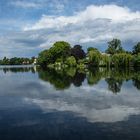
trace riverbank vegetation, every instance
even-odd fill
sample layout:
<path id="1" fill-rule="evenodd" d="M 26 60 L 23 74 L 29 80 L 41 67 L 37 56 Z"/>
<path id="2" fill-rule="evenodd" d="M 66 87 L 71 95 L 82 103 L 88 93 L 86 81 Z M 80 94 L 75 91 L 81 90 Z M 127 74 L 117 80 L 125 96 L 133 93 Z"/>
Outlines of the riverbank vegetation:
<path id="1" fill-rule="evenodd" d="M 20 58 L 16 57 L 10 58 L 5 57 L 1 60 L 0 61 L 0 65 L 29 65 L 35 63 L 35 59 L 37 59 L 35 57 L 29 58 Z"/>
<path id="2" fill-rule="evenodd" d="M 71 46 L 68 42 L 60 41 L 56 42 L 50 49 L 40 52 L 37 60 L 38 64 L 42 67 L 46 67 L 53 68 L 55 67 L 59 69 L 60 68 L 75 67 L 79 69 L 83 69 L 91 67 L 136 67 L 140 67 L 140 42 L 138 43 L 134 46 L 132 51 L 127 51 L 122 47 L 121 42 L 119 39 L 114 39 L 109 42 L 108 43 L 108 47 L 104 53 L 99 51 L 97 48 L 93 47 L 88 47 L 86 53 L 83 49 L 81 45 L 76 45 L 72 47 Z"/>

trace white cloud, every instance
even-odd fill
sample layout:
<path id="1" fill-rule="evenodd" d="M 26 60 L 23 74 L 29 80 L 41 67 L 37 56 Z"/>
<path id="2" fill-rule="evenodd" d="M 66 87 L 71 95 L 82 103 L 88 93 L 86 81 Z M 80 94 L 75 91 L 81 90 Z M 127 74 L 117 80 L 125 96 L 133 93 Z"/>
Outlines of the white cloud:
<path id="1" fill-rule="evenodd" d="M 73 24 L 75 23 L 76 25 L 77 21 L 77 18 L 75 17 L 71 17 L 59 16 L 61 17 L 49 16 L 43 15 L 41 19 L 41 20 L 31 27 L 25 27 L 24 29 L 25 31 L 30 30 L 34 30 L 46 28 L 60 28 L 65 26 L 69 24 Z"/>
<path id="2" fill-rule="evenodd" d="M 76 12 L 74 15 L 70 16 L 57 16 L 43 15 L 41 19 L 34 24 L 29 26 L 25 26 L 23 30 L 26 31 L 36 31 L 36 32 L 40 31 L 44 39 L 44 41 L 46 37 L 46 41 L 41 44 L 40 43 L 40 47 L 44 46 L 44 47 L 48 46 L 49 47 L 56 41 L 60 40 L 64 40 L 69 42 L 73 45 L 79 43 L 85 45 L 86 43 L 86 45 L 90 43 L 98 44 L 109 41 L 113 38 L 118 38 L 125 42 L 129 41 L 133 44 L 137 43 L 139 41 L 140 31 L 140 11 L 133 12 L 128 8 L 115 5 L 108 5 L 98 6 L 92 5 L 87 7 L 84 11 Z"/>
<path id="3" fill-rule="evenodd" d="M 85 117 L 88 121 L 93 123 L 98 122 L 110 123 L 122 121 L 126 121 L 129 117 L 129 116 L 134 115 L 139 115 L 140 113 L 139 108 L 134 108 L 126 106 L 122 106 L 118 105 L 112 106 L 110 108 L 100 109 L 90 108 L 90 112 L 88 107 L 80 104 L 80 105 L 75 103 L 73 104 L 68 104 L 68 103 L 61 100 L 53 100 L 47 99 L 47 100 L 29 99 L 25 98 L 25 101 L 32 102 L 36 104 L 41 108 L 43 112 L 47 112 L 51 110 L 64 111 L 68 111 L 76 113 L 76 115 L 80 116 L 81 117 Z"/>
<path id="4" fill-rule="evenodd" d="M 116 5 L 112 5 L 96 6 L 92 5 L 90 6 L 89 6 L 83 11 L 75 13 L 75 15 L 71 16 L 58 16 L 60 17 L 55 16 L 51 16 L 43 15 L 41 19 L 34 25 L 30 27 L 26 27 L 23 29 L 28 30 L 34 30 L 46 28 L 61 28 L 66 26 L 70 24 L 79 24 L 83 23 L 83 24 L 88 21 L 92 22 L 93 21 L 99 19 L 108 19 L 112 22 L 117 22 L 121 23 L 136 19 L 140 19 L 140 12 L 133 12 L 129 9 L 125 7 L 121 7 Z"/>
<path id="5" fill-rule="evenodd" d="M 68 89 L 63 91 L 57 91 L 48 83 L 41 82 L 41 85 L 47 89 L 48 93 L 45 92 L 46 90 L 41 91 L 46 93 L 46 94 L 47 95 L 43 94 L 44 95 L 36 94 L 40 96 L 34 96 L 34 98 L 30 97 L 29 96 L 24 98 L 24 101 L 28 103 L 33 103 L 39 106 L 43 113 L 51 112 L 55 111 L 64 112 L 70 112 L 74 113 L 74 115 L 86 118 L 87 120 L 88 121 L 93 123 L 97 122 L 112 123 L 122 121 L 127 121 L 131 115 L 139 115 L 140 113 L 140 103 L 139 101 L 140 97 L 137 92 L 140 92 L 133 87 L 129 88 L 130 89 L 122 87 L 121 91 L 118 95 L 114 95 L 106 89 L 108 87 L 102 85 L 101 83 L 95 86 L 84 85 L 80 87 L 76 87 L 72 86 Z M 40 93 L 40 91 L 37 92 Z M 133 92 L 134 94 L 131 93 Z"/>
<path id="6" fill-rule="evenodd" d="M 91 19 L 103 18 L 110 19 L 113 21 L 118 21 L 119 23 L 122 19 L 122 21 L 125 20 L 132 20 L 136 18 L 140 18 L 140 12 L 131 12 L 130 9 L 126 8 L 127 7 L 122 7 L 115 5 L 111 5 L 97 6 L 93 6 L 95 5 L 87 7 L 85 11 L 83 12 L 81 12 L 77 15 L 81 16 L 81 18 L 86 20 Z"/>

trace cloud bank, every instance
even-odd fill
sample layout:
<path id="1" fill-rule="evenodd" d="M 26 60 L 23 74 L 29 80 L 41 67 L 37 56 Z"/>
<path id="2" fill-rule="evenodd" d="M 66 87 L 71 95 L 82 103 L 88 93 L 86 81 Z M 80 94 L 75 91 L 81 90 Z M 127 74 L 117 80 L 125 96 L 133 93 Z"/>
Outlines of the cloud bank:
<path id="1" fill-rule="evenodd" d="M 1 42 L 0 47 L 2 47 L 2 44 L 9 43 L 11 44 L 11 48 L 18 48 L 20 45 L 20 48 L 24 49 L 33 48 L 36 55 L 40 50 L 49 48 L 55 41 L 62 40 L 70 42 L 72 45 L 79 44 L 83 45 L 86 50 L 86 46 L 92 46 L 96 47 L 102 51 L 104 51 L 107 47 L 107 42 L 113 38 L 117 38 L 121 39 L 125 49 L 131 50 L 134 45 L 140 40 L 139 35 L 140 37 L 140 11 L 131 11 L 131 9 L 112 4 L 112 5 L 92 5 L 88 6 L 85 10 L 76 12 L 73 15 L 69 16 L 48 15 L 44 15 L 37 21 L 31 24 L 26 24 L 22 26 L 22 30 L 13 36 L 13 35 L 8 33 L 8 38 L 7 36 L 5 41 L 4 36 L 0 37 Z M 60 5 L 60 9 L 64 7 Z M 9 51 L 10 53 L 10 48 Z"/>
<path id="2" fill-rule="evenodd" d="M 44 38 L 46 38 L 46 42 L 40 45 L 41 46 L 45 46 L 43 47 L 49 46 L 54 42 L 58 40 L 63 40 L 68 41 L 73 44 L 77 43 L 84 44 L 88 44 L 92 43 L 95 44 L 99 44 L 105 42 L 112 39 L 113 38 L 120 38 L 123 42 L 127 42 L 128 41 L 133 43 L 134 45 L 138 40 L 139 42 L 140 30 L 140 13 L 139 11 L 135 12 L 131 11 L 130 9 L 126 7 L 122 7 L 115 5 L 108 5 L 98 6 L 92 5 L 87 7 L 84 11 L 77 12 L 72 16 L 53 16 L 43 15 L 41 19 L 39 21 L 32 25 L 27 27 L 24 27 L 24 31 L 36 31 L 41 30 L 42 34 L 44 31 Z"/>
<path id="3" fill-rule="evenodd" d="M 30 27 L 25 27 L 25 30 L 33 30 L 49 28 L 62 28 L 69 25 L 69 24 L 74 25 L 80 25 L 81 23 L 83 24 L 88 21 L 93 21 L 99 19 L 103 19 L 103 20 L 107 19 L 112 23 L 122 23 L 137 19 L 140 19 L 140 12 L 133 12 L 129 9 L 126 7 L 122 7 L 115 5 L 108 5 L 98 6 L 92 5 L 90 6 L 89 6 L 83 11 L 75 13 L 75 15 L 71 16 L 58 16 L 60 17 L 55 16 L 51 16 L 43 15 L 43 17 L 34 25 Z"/>

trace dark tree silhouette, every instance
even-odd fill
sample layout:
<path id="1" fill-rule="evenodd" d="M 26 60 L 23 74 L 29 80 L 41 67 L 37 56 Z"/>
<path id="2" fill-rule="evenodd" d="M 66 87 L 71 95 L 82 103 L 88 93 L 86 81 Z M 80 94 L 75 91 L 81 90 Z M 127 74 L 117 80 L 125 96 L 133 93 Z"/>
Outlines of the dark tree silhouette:
<path id="1" fill-rule="evenodd" d="M 79 45 L 75 45 L 72 49 L 71 47 L 71 55 L 75 57 L 76 60 L 82 59 L 86 57 L 86 54 L 82 48 L 83 47 Z"/>

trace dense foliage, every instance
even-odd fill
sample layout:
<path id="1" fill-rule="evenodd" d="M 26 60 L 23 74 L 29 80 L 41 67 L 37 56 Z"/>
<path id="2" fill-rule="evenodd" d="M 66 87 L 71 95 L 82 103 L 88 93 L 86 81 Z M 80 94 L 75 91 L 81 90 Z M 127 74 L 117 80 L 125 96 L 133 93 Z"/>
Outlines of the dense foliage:
<path id="1" fill-rule="evenodd" d="M 112 41 L 108 42 L 108 50 L 107 48 L 106 53 L 113 55 L 117 53 L 123 53 L 124 51 L 121 45 L 121 41 L 118 39 L 113 39 Z"/>
<path id="2" fill-rule="evenodd" d="M 76 45 L 73 47 L 68 43 L 63 41 L 59 41 L 55 43 L 54 44 L 50 49 L 42 51 L 39 55 L 38 58 L 38 64 L 44 67 L 45 66 L 46 67 L 47 66 L 52 68 L 57 67 L 63 68 L 70 67 L 76 67 L 82 69 L 80 68 L 95 67 L 103 66 L 106 67 L 136 67 L 140 66 L 140 42 L 136 44 L 133 48 L 132 52 L 125 51 L 123 48 L 119 39 L 114 39 L 109 42 L 108 43 L 108 47 L 105 52 L 106 53 L 101 53 L 97 48 L 91 47 L 87 48 L 87 52 L 86 52 L 83 50 L 81 45 Z"/>
<path id="3" fill-rule="evenodd" d="M 79 45 L 75 45 L 72 49 L 71 47 L 70 54 L 71 52 L 71 56 L 74 56 L 76 60 L 84 59 L 86 56 L 86 54 L 82 48 L 83 47 Z"/>
<path id="4" fill-rule="evenodd" d="M 140 42 L 139 42 L 134 46 L 133 50 L 133 54 L 139 54 L 140 52 Z"/>

